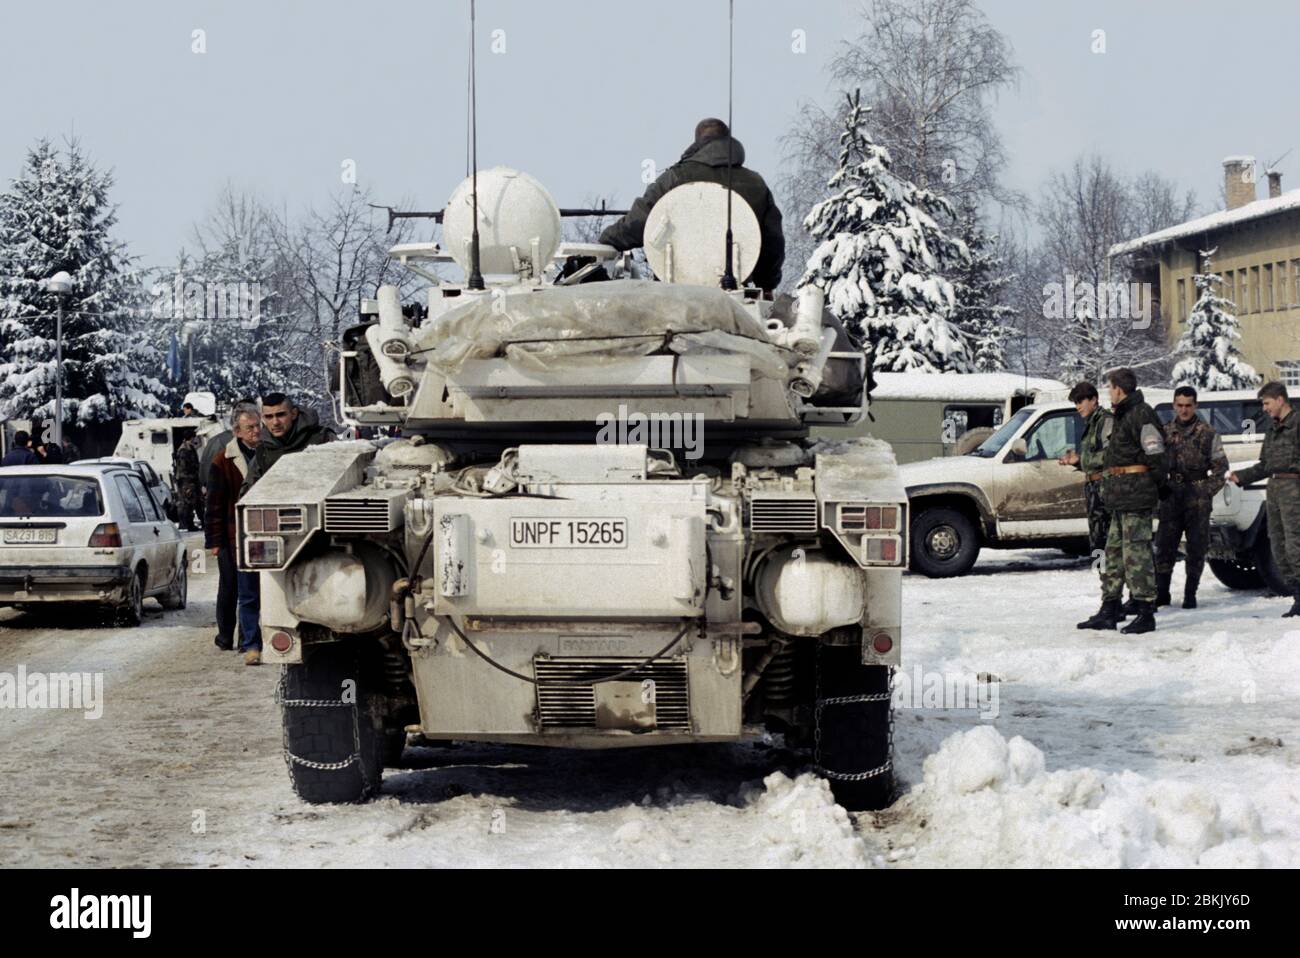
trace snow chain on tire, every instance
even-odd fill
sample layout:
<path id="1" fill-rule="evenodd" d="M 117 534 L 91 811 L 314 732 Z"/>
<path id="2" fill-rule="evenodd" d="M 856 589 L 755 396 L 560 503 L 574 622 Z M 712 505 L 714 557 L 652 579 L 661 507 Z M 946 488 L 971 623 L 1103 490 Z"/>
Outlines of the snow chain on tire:
<path id="1" fill-rule="evenodd" d="M 341 700 L 321 699 L 288 699 L 284 697 L 287 672 L 287 667 L 282 672 L 276 695 L 277 704 L 282 707 L 301 708 L 352 708 L 353 744 L 353 752 L 349 757 L 341 761 L 329 763 L 318 762 L 300 757 L 290 751 L 288 728 L 284 726 L 282 732 L 282 751 L 287 764 L 291 765 L 295 763 L 309 769 L 323 771 L 339 771 L 359 764 L 361 760 L 358 718 L 359 709 L 352 703 L 348 703 Z"/>
<path id="2" fill-rule="evenodd" d="M 892 700 L 892 686 L 895 670 L 890 666 L 888 682 L 889 692 L 822 698 L 820 667 L 816 673 L 816 695 L 814 715 L 814 767 L 816 772 L 827 779 L 839 781 L 861 781 L 882 775 L 892 770 L 894 719 L 894 713 L 892 707 L 888 712 L 886 744 L 888 758 L 882 765 L 866 771 L 854 773 L 837 772 L 825 768 L 821 762 L 821 713 L 828 706 L 888 701 Z"/>

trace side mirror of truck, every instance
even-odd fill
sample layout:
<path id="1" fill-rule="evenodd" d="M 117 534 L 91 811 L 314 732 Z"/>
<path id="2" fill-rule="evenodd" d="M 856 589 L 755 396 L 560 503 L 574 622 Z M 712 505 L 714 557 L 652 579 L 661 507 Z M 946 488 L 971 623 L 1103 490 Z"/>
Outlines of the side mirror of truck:
<path id="1" fill-rule="evenodd" d="M 1008 461 L 1025 461 L 1027 454 L 1027 444 L 1023 437 L 1014 441 L 1011 445 Z"/>

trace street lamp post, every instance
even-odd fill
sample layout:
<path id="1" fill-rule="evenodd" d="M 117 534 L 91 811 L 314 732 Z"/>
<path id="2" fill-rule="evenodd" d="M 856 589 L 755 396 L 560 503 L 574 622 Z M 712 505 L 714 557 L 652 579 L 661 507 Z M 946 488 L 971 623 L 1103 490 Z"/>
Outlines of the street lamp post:
<path id="1" fill-rule="evenodd" d="M 54 435 L 54 442 L 61 446 L 63 437 L 62 431 L 63 417 L 63 389 L 62 330 L 65 298 L 72 291 L 72 277 L 65 271 L 59 271 L 47 280 L 45 284 L 47 291 L 54 293 L 58 298 L 56 326 L 56 393 Z"/>

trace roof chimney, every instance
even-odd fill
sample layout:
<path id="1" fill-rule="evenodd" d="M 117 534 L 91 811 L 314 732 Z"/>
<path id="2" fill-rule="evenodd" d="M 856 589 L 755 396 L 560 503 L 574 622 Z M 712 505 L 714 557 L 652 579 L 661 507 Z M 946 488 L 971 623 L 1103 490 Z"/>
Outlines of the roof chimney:
<path id="1" fill-rule="evenodd" d="M 1255 159 L 1251 156 L 1233 156 L 1223 159 L 1225 190 L 1227 209 L 1232 210 L 1255 201 L 1256 197 L 1255 180 Z"/>
<path id="2" fill-rule="evenodd" d="M 1280 196 L 1282 192 L 1281 185 L 1281 179 L 1282 175 L 1280 171 L 1271 170 L 1267 172 L 1268 184 L 1268 194 L 1269 198 L 1275 198 Z"/>

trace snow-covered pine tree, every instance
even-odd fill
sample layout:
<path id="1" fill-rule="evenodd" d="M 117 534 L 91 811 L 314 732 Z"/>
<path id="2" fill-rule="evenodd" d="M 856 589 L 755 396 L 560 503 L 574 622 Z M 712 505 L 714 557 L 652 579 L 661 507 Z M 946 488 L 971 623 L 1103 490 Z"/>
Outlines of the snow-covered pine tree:
<path id="1" fill-rule="evenodd" d="M 985 233 L 973 203 L 964 203 L 957 223 L 960 236 L 969 253 L 969 260 L 950 273 L 956 304 L 954 317 L 956 324 L 966 337 L 973 355 L 972 360 L 974 368 L 981 372 L 1003 371 L 1006 367 L 1004 344 L 1013 333 L 1008 320 L 1016 311 L 1003 302 L 1004 290 L 1015 278 L 998 252 L 996 235 Z"/>
<path id="2" fill-rule="evenodd" d="M 141 290 L 123 243 L 111 237 L 117 214 L 108 197 L 112 176 L 95 168 L 74 139 L 60 152 L 46 139 L 29 151 L 20 174 L 0 197 L 0 417 L 53 421 L 56 395 L 56 296 L 45 290 L 44 282 L 60 270 L 70 273 L 74 285 L 64 304 L 63 345 L 64 425 L 80 425 L 163 413 L 161 382 L 146 372 L 153 359 L 154 346 L 139 335 Z"/>
<path id="3" fill-rule="evenodd" d="M 1174 351 L 1183 355 L 1172 371 L 1171 379 L 1175 386 L 1189 385 L 1202 390 L 1220 390 L 1248 388 L 1257 385 L 1261 379 L 1255 369 L 1245 362 L 1237 345 L 1240 335 L 1234 304 L 1218 295 L 1221 277 L 1212 271 L 1211 259 L 1216 249 L 1201 252 L 1203 270 L 1192 278 L 1199 295 L 1187 322 L 1187 327 Z"/>
<path id="4" fill-rule="evenodd" d="M 1067 290 L 1065 296 L 1073 298 L 1072 316 L 1060 343 L 1061 358 L 1057 364 L 1061 381 L 1071 384 L 1085 381 L 1095 383 L 1100 383 L 1107 364 L 1103 323 L 1098 319 L 1096 298 L 1082 285 L 1073 290 Z"/>
<path id="5" fill-rule="evenodd" d="M 864 124 L 866 111 L 857 92 L 850 94 L 837 170 L 828 183 L 834 194 L 814 207 L 804 221 L 804 226 L 819 243 L 798 285 L 814 284 L 825 290 L 827 308 L 846 325 L 852 335 L 870 346 L 874 369 L 885 371 L 972 371 L 973 365 L 966 338 L 952 321 L 955 307 L 954 289 L 942 273 L 963 264 L 969 256 L 963 244 L 940 228 L 936 219 L 954 215 L 947 200 L 891 173 L 888 150 L 871 140 Z"/>

